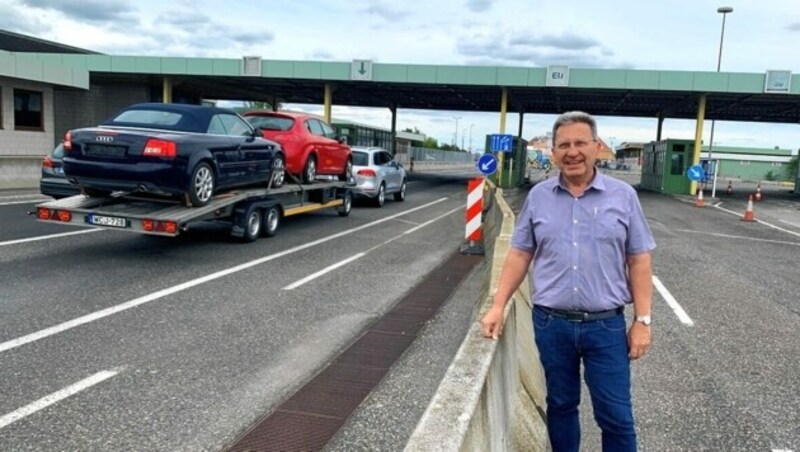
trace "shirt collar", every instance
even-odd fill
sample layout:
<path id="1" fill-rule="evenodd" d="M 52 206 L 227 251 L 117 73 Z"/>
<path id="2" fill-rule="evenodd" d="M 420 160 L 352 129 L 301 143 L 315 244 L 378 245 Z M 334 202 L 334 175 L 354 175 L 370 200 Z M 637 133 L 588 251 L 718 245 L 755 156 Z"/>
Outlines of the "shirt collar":
<path id="1" fill-rule="evenodd" d="M 606 186 L 605 181 L 606 176 L 601 173 L 597 168 L 594 168 L 595 175 L 592 180 L 589 184 L 584 192 L 590 189 L 594 188 L 595 190 L 604 191 L 606 190 Z M 570 192 L 567 188 L 562 179 L 562 178 L 560 173 L 556 179 L 557 182 L 553 185 L 553 190 L 554 192 L 558 187 L 565 191 Z"/>

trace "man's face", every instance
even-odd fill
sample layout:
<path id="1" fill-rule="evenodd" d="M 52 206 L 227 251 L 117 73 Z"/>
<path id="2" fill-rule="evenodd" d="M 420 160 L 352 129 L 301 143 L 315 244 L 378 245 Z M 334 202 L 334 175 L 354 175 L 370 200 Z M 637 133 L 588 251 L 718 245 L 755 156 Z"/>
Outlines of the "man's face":
<path id="1" fill-rule="evenodd" d="M 593 173 L 593 168 L 599 152 L 600 143 L 593 139 L 590 125 L 582 123 L 573 123 L 558 128 L 554 142 L 553 155 L 555 163 L 559 168 L 564 176 L 569 179 L 578 179 L 591 177 Z"/>

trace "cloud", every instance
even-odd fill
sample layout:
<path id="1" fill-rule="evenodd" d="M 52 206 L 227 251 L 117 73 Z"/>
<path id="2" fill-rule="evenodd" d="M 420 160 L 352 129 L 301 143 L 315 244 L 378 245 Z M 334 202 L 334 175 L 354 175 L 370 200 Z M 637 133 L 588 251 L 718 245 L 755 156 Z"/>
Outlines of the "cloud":
<path id="1" fill-rule="evenodd" d="M 29 18 L 19 13 L 17 9 L 7 4 L 0 4 L 0 29 L 8 30 L 14 32 L 31 35 L 38 35 L 48 31 L 52 28 L 36 19 Z"/>
<path id="2" fill-rule="evenodd" d="M 509 38 L 509 45 L 514 46 L 548 47 L 552 48 L 572 50 L 583 50 L 600 46 L 600 44 L 597 40 L 568 33 L 560 35 L 546 35 L 538 36 L 527 33 L 519 33 Z"/>
<path id="3" fill-rule="evenodd" d="M 797 23 L 793 23 L 787 26 L 787 29 L 790 31 L 800 31 L 800 22 L 795 22 Z"/>
<path id="4" fill-rule="evenodd" d="M 223 51 L 248 48 L 271 42 L 275 39 L 274 33 L 267 30 L 251 31 L 244 29 L 231 27 L 215 21 L 211 16 L 195 11 L 185 11 L 171 10 L 159 15 L 154 23 L 159 25 L 152 30 L 140 33 L 145 37 L 158 43 L 166 50 L 168 45 L 170 54 L 177 54 L 176 49 L 192 56 L 209 56 L 215 54 L 217 50 Z M 147 45 L 148 50 L 153 46 Z"/>
<path id="5" fill-rule="evenodd" d="M 315 60 L 322 60 L 327 61 L 334 60 L 335 58 L 333 54 L 329 52 L 324 50 L 318 49 L 311 53 L 311 58 Z"/>
<path id="6" fill-rule="evenodd" d="M 125 26 L 137 25 L 139 21 L 135 16 L 136 11 L 126 2 L 122 0 L 20 0 L 20 4 L 40 9 L 57 11 L 69 18 L 79 22 L 83 22 L 118 28 Z"/>
<path id="7" fill-rule="evenodd" d="M 205 27 L 211 25 L 211 19 L 206 15 L 196 11 L 180 11 L 172 10 L 157 17 L 155 23 L 164 24 L 168 24 L 175 28 L 185 31 L 190 32 L 198 27 Z"/>
<path id="8" fill-rule="evenodd" d="M 495 0 L 467 0 L 466 5 L 469 10 L 473 12 L 484 12 L 490 10 L 494 1 Z"/>
<path id="9" fill-rule="evenodd" d="M 632 65 L 612 60 L 614 52 L 594 38 L 569 33 L 558 35 L 546 35 L 537 36 L 521 31 L 506 33 L 496 31 L 478 32 L 470 36 L 461 36 L 456 45 L 457 52 L 466 57 L 466 64 L 506 66 L 513 65 L 538 66 L 542 67 L 554 64 L 563 64 L 575 67 L 597 68 L 604 67 L 628 67 Z"/>
<path id="10" fill-rule="evenodd" d="M 372 1 L 367 7 L 362 9 L 362 11 L 370 15 L 376 15 L 387 21 L 395 23 L 401 20 L 409 15 L 409 13 L 398 10 L 377 1 Z"/>

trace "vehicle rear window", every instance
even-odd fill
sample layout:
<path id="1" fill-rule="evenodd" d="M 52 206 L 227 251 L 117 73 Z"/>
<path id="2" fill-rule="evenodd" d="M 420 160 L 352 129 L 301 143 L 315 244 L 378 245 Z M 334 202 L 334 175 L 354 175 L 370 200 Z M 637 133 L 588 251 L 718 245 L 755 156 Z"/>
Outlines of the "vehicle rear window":
<path id="1" fill-rule="evenodd" d="M 292 118 L 283 117 L 261 116 L 247 116 L 246 118 L 248 121 L 254 128 L 275 131 L 287 131 L 291 129 L 294 123 Z"/>
<path id="2" fill-rule="evenodd" d="M 60 144 L 52 151 L 51 156 L 52 158 L 61 159 L 64 157 L 64 151 L 63 144 Z"/>
<path id="3" fill-rule="evenodd" d="M 114 118 L 112 121 L 122 123 L 132 123 L 144 125 L 171 126 L 176 126 L 181 120 L 183 115 L 179 113 L 159 110 L 126 110 Z"/>
<path id="4" fill-rule="evenodd" d="M 357 151 L 352 152 L 353 161 L 353 165 L 364 166 L 369 166 L 369 154 L 365 152 Z"/>

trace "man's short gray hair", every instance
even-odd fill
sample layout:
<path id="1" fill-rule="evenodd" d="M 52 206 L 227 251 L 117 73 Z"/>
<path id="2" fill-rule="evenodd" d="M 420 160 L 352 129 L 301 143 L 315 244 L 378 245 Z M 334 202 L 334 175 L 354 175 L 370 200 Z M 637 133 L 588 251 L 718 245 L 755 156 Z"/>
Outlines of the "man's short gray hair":
<path id="1" fill-rule="evenodd" d="M 554 123 L 552 131 L 552 136 L 553 144 L 555 145 L 556 134 L 558 129 L 563 126 L 578 123 L 586 124 L 590 126 L 592 134 L 592 139 L 597 140 L 598 136 L 597 131 L 597 125 L 595 119 L 587 113 L 580 111 L 569 111 L 558 116 Z"/>

